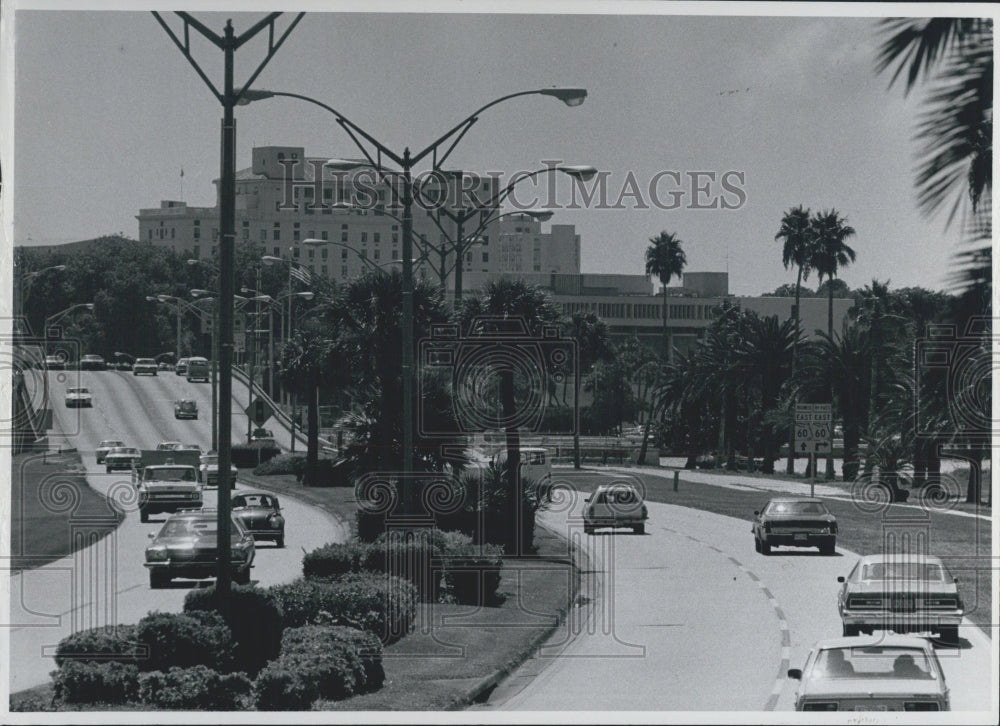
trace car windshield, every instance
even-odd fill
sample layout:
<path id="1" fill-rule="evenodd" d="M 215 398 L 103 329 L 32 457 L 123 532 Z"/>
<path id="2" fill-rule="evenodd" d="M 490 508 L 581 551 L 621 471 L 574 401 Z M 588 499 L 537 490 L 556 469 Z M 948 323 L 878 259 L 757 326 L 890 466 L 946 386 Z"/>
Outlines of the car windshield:
<path id="1" fill-rule="evenodd" d="M 237 496 L 232 499 L 232 505 L 234 508 L 243 507 L 254 507 L 277 508 L 277 500 L 273 497 L 266 495 L 250 494 Z"/>
<path id="2" fill-rule="evenodd" d="M 214 455 L 209 456 L 203 456 L 201 460 L 203 464 L 208 465 L 218 465 L 218 456 Z"/>
<path id="3" fill-rule="evenodd" d="M 89 393 L 88 388 L 70 388 L 66 390 L 70 394 L 84 394 Z"/>
<path id="4" fill-rule="evenodd" d="M 141 358 L 135 361 L 136 364 L 149 365 L 155 365 L 155 361 L 153 359 Z"/>
<path id="5" fill-rule="evenodd" d="M 137 455 L 141 455 L 137 449 L 129 447 L 114 447 L 109 451 L 109 455 L 114 454 Z"/>
<path id="6" fill-rule="evenodd" d="M 157 467 L 146 469 L 145 479 L 149 480 L 166 481 L 179 481 L 192 482 L 196 481 L 196 473 L 191 467 Z"/>
<path id="7" fill-rule="evenodd" d="M 123 442 L 116 440 L 105 440 L 100 443 L 99 447 L 117 447 L 124 446 Z"/>
<path id="8" fill-rule="evenodd" d="M 601 490 L 596 493 L 595 500 L 596 503 L 620 504 L 635 504 L 638 500 L 638 496 L 634 489 L 630 487 L 616 487 L 614 488 Z"/>
<path id="9" fill-rule="evenodd" d="M 826 649 L 820 652 L 809 675 L 810 678 L 868 679 L 873 678 L 903 678 L 930 679 L 936 677 L 935 672 L 925 652 L 918 648 L 894 646 L 871 646 L 869 647 L 850 647 Z"/>
<path id="10" fill-rule="evenodd" d="M 939 564 L 927 563 L 903 562 L 877 562 L 864 566 L 863 570 L 862 579 L 869 580 L 913 580 L 939 582 L 944 580 L 943 568 Z"/>
<path id="11" fill-rule="evenodd" d="M 179 402 L 180 407 L 186 409 L 193 409 L 196 405 L 194 401 L 188 401 L 187 400 Z"/>
<path id="12" fill-rule="evenodd" d="M 158 536 L 162 537 L 209 536 L 217 536 L 217 520 L 213 518 L 181 518 L 169 520 L 163 527 Z M 237 520 L 232 520 L 232 536 L 242 536 L 245 532 Z"/>
<path id="13" fill-rule="evenodd" d="M 780 501 L 780 502 L 770 502 L 765 511 L 766 514 L 795 515 L 819 515 L 829 513 L 824 504 L 820 502 L 800 501 Z"/>

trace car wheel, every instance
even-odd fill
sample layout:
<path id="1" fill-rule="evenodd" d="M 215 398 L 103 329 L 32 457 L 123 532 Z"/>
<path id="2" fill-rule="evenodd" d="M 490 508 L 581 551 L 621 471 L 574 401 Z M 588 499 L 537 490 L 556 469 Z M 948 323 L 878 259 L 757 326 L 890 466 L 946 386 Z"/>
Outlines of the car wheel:
<path id="1" fill-rule="evenodd" d="M 112 472 L 112 468 L 109 466 L 107 467 L 106 468 L 106 473 L 110 473 Z"/>
<path id="2" fill-rule="evenodd" d="M 645 530 L 644 524 L 638 524 L 640 525 L 635 525 L 633 526 L 633 530 L 635 534 L 644 534 Z"/>
<path id="3" fill-rule="evenodd" d="M 275 539 L 275 543 L 278 548 L 284 548 L 284 536 L 280 536 Z"/>
<path id="4" fill-rule="evenodd" d="M 149 523 L 149 515 L 148 511 L 144 508 L 140 508 L 140 519 L 141 523 Z"/>
<path id="5" fill-rule="evenodd" d="M 759 553 L 760 553 L 762 548 L 761 546 L 761 542 L 759 538 L 755 537 L 754 539 L 754 543 L 755 551 Z"/>
<path id="6" fill-rule="evenodd" d="M 939 636 L 938 640 L 943 644 L 954 646 L 958 644 L 959 640 L 958 631 L 958 626 L 943 626 L 939 628 Z"/>
<path id="7" fill-rule="evenodd" d="M 860 626 L 854 625 L 843 624 L 842 629 L 842 633 L 844 637 L 854 637 L 860 635 L 861 631 Z"/>
<path id="8" fill-rule="evenodd" d="M 766 540 L 760 540 L 760 552 L 764 555 L 771 555 L 771 546 Z"/>
<path id="9" fill-rule="evenodd" d="M 819 545 L 819 550 L 821 555 L 827 556 L 831 556 L 835 555 L 835 542 L 822 543 L 824 544 Z"/>
<path id="10" fill-rule="evenodd" d="M 165 587 L 169 584 L 170 579 L 167 573 L 162 573 L 151 569 L 149 573 L 150 589 L 159 589 Z"/>

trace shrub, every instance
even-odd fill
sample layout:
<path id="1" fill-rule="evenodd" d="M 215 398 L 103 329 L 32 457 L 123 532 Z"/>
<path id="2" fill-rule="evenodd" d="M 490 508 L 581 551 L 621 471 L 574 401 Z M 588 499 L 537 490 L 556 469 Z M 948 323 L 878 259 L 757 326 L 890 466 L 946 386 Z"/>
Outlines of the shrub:
<path id="1" fill-rule="evenodd" d="M 134 625 L 119 625 L 113 629 L 101 627 L 77 632 L 62 639 L 58 645 L 55 657 L 56 664 L 60 667 L 69 660 L 136 663 L 136 638 Z"/>
<path id="2" fill-rule="evenodd" d="M 281 608 L 275 598 L 267 591 L 252 585 L 233 584 L 231 590 L 229 614 L 226 620 L 234 642 L 233 661 L 230 670 L 243 671 L 253 676 L 269 661 L 277 657 L 280 651 L 283 623 Z M 215 586 L 207 588 L 201 588 L 190 591 L 185 598 L 184 611 L 188 613 L 218 610 Z"/>
<path id="3" fill-rule="evenodd" d="M 369 548 L 365 544 L 354 542 L 347 543 L 332 543 L 325 545 L 306 554 L 303 559 L 303 575 L 307 578 L 329 578 L 352 572 L 357 572 L 361 570 Z"/>
<path id="4" fill-rule="evenodd" d="M 301 477 L 300 471 L 304 469 L 305 455 L 293 454 L 289 453 L 287 454 L 280 454 L 256 466 L 253 472 L 256 475 L 285 475 L 294 474 L 298 477 Z"/>
<path id="5" fill-rule="evenodd" d="M 138 670 L 135 665 L 116 662 L 71 661 L 65 661 L 60 668 L 52 673 L 55 698 L 66 703 L 98 703 L 121 704 L 133 699 L 137 689 Z"/>
<path id="6" fill-rule="evenodd" d="M 350 627 L 332 625 L 309 625 L 298 628 L 291 628 L 285 631 L 282 642 L 282 654 L 321 654 L 342 647 L 346 647 L 358 656 L 358 669 L 355 674 L 356 692 L 361 693 L 378 690 L 384 682 L 385 675 L 382 663 L 382 646 L 380 641 L 374 634 Z"/>
<path id="7" fill-rule="evenodd" d="M 332 582 L 301 578 L 291 583 L 270 588 L 282 610 L 285 627 L 298 627 L 317 622 L 322 616 L 372 632 L 385 643 L 394 641 L 408 632 L 416 611 L 416 588 L 405 579 L 374 573 L 353 573 L 344 575 Z"/>
<path id="8" fill-rule="evenodd" d="M 358 509 L 356 513 L 356 526 L 357 536 L 360 541 L 368 543 L 373 542 L 385 532 L 386 522 L 386 514 L 372 512 L 362 509 Z"/>
<path id="9" fill-rule="evenodd" d="M 239 444 L 231 446 L 231 462 L 239 468 L 253 468 L 281 454 L 281 449 L 266 442 L 253 442 L 248 444 Z"/>
<path id="10" fill-rule="evenodd" d="M 183 668 L 199 665 L 204 665 L 220 671 L 227 670 L 232 662 L 233 649 L 231 632 L 220 615 L 214 612 L 197 611 L 181 614 L 154 612 L 143 618 L 136 626 L 136 635 L 138 643 L 148 648 L 148 657 L 139 662 L 143 671 L 166 670 L 175 666 Z"/>
<path id="11" fill-rule="evenodd" d="M 421 601 L 430 602 L 436 598 L 437 582 L 440 578 L 440 569 L 435 569 L 436 559 L 441 550 L 434 540 L 433 530 L 422 529 L 411 532 L 387 532 L 367 547 L 363 564 L 364 569 L 406 578 L 416 586 L 417 596 Z"/>
<path id="12" fill-rule="evenodd" d="M 337 700 L 353 696 L 359 689 L 358 678 L 364 676 L 364 666 L 351 643 L 327 640 L 323 649 L 285 653 L 262 670 L 255 683 L 254 691 L 256 707 L 260 710 L 307 710 L 317 698 Z"/>
<path id="13" fill-rule="evenodd" d="M 496 605 L 499 601 L 498 589 L 500 584 L 503 561 L 503 548 L 499 545 L 479 545 L 455 542 L 444 549 L 441 555 L 442 583 L 438 598 L 445 601 L 474 605 Z"/>
<path id="14" fill-rule="evenodd" d="M 138 699 L 144 703 L 172 710 L 237 710 L 243 707 L 250 693 L 251 683 L 244 673 L 223 674 L 204 666 L 200 665 L 189 668 L 172 667 L 168 672 L 156 671 L 139 674 L 137 688 Z"/>

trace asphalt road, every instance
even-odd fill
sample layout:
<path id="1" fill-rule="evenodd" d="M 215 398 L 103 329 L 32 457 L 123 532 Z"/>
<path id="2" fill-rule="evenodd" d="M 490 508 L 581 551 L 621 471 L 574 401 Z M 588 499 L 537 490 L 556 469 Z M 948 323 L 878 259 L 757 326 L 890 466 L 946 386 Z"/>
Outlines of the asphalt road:
<path id="1" fill-rule="evenodd" d="M 10 653 L 11 693 L 46 682 L 55 665 L 50 655 L 61 638 L 77 630 L 120 623 L 135 623 L 152 610 L 181 611 L 184 597 L 199 581 L 176 580 L 170 589 L 151 591 L 143 562 L 148 533 L 156 531 L 168 515 L 153 515 L 151 523 L 141 524 L 130 495 L 129 476 L 123 472 L 107 474 L 103 465 L 97 466 L 93 452 L 101 439 L 116 438 L 139 448 L 153 448 L 162 440 L 177 440 L 209 448 L 211 432 L 210 385 L 188 382 L 170 371 L 151 378 L 118 371 L 91 372 L 49 372 L 55 429 L 67 433 L 63 446 L 76 446 L 82 457 L 90 487 L 113 498 L 126 508 L 127 516 L 117 531 L 108 525 L 111 518 L 73 517 L 73 493 L 54 485 L 39 494 L 48 497 L 52 508 L 66 517 L 68 534 L 83 545 L 74 555 L 33 570 L 24 571 L 11 578 Z M 346 538 L 345 529 L 329 515 L 297 500 L 281 497 L 286 523 L 286 547 L 280 550 L 270 543 L 259 544 L 251 579 L 264 587 L 291 580 L 300 574 L 303 551 Z M 93 409 L 66 409 L 62 402 L 66 386 L 86 385 L 93 393 Z M 184 396 L 199 400 L 199 420 L 176 420 L 173 415 L 173 401 Z M 234 417 L 234 442 L 245 437 L 245 417 Z M 215 489 L 205 491 L 205 507 L 215 506 Z M 237 491 L 248 488 L 238 483 Z"/>
<path id="2" fill-rule="evenodd" d="M 605 530 L 589 536 L 582 534 L 583 495 L 572 494 L 566 504 L 542 515 L 545 525 L 567 534 L 587 555 L 591 566 L 584 572 L 584 602 L 572 610 L 566 625 L 537 654 L 496 689 L 482 709 L 529 711 L 791 711 L 797 682 L 786 678 L 787 668 L 801 667 L 810 646 L 817 640 L 842 635 L 836 606 L 837 576 L 848 572 L 858 556 L 839 547 L 836 557 L 819 556 L 814 549 L 780 548 L 770 557 L 755 553 L 749 522 L 684 507 L 648 502 L 650 517 L 644 536 L 625 530 Z M 984 711 L 990 707 L 992 641 L 968 621 L 960 631 L 962 647 L 938 649 L 951 691 L 953 710 Z"/>

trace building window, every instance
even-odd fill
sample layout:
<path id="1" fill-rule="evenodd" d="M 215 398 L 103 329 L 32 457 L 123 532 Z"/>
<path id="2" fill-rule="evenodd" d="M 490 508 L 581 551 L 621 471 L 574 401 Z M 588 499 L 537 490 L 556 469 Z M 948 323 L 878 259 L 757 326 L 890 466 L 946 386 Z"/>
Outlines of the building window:
<path id="1" fill-rule="evenodd" d="M 380 250 L 375 248 L 374 253 L 374 257 L 375 261 L 380 259 Z"/>
<path id="2" fill-rule="evenodd" d="M 321 239 L 325 241 L 328 240 L 328 231 L 324 230 L 321 233 Z"/>
<path id="3" fill-rule="evenodd" d="M 373 235 L 373 242 L 377 244 L 380 242 L 380 233 L 378 232 L 374 232 Z"/>
<path id="4" fill-rule="evenodd" d="M 315 272 L 315 268 L 314 264 L 309 264 L 308 268 L 311 273 L 313 273 Z"/>
<path id="5" fill-rule="evenodd" d="M 391 236 L 391 240 L 393 244 L 398 243 L 398 233 L 394 232 L 393 232 Z"/>
<path id="6" fill-rule="evenodd" d="M 243 240 L 250 240 L 250 234 L 249 221 L 243 221 L 242 226 L 242 236 Z"/>
<path id="7" fill-rule="evenodd" d="M 153 236 L 153 231 L 154 230 L 150 229 L 148 231 L 148 239 L 151 240 L 152 240 Z"/>
<path id="8" fill-rule="evenodd" d="M 213 245 L 211 249 L 211 253 L 214 258 L 217 254 L 217 246 L 215 245 Z"/>
<path id="9" fill-rule="evenodd" d="M 276 246 L 273 249 L 273 256 L 278 257 L 280 257 L 280 248 Z"/>
<path id="10" fill-rule="evenodd" d="M 341 257 L 342 261 L 346 261 L 348 258 L 348 250 L 344 249 L 346 250 L 342 250 L 341 255 Z"/>
<path id="11" fill-rule="evenodd" d="M 293 225 L 293 241 L 300 241 L 300 223 L 296 222 Z"/>
<path id="12" fill-rule="evenodd" d="M 342 278 L 346 278 L 348 274 L 348 269 L 346 265 L 341 266 L 341 276 Z"/>
<path id="13" fill-rule="evenodd" d="M 367 244 L 367 232 L 362 232 L 361 235 L 361 243 L 363 244 Z"/>
<path id="14" fill-rule="evenodd" d="M 482 256 L 482 262 L 484 263 L 488 263 L 489 259 L 488 258 L 488 253 L 483 251 Z"/>
<path id="15" fill-rule="evenodd" d="M 328 249 L 324 247 L 321 251 L 321 258 L 325 261 L 328 257 Z"/>
<path id="16" fill-rule="evenodd" d="M 348 242 L 348 232 L 344 231 L 341 234 L 341 242 L 345 243 Z"/>
<path id="17" fill-rule="evenodd" d="M 280 233 L 280 223 L 276 222 L 273 225 L 273 241 L 280 241 L 281 238 Z"/>
<path id="18" fill-rule="evenodd" d="M 315 239 L 317 236 L 315 230 L 310 230 L 308 233 L 307 239 Z"/>
<path id="19" fill-rule="evenodd" d="M 314 259 L 315 254 L 315 250 L 313 248 L 309 248 L 308 253 L 308 258 L 310 259 Z"/>
<path id="20" fill-rule="evenodd" d="M 192 256 L 196 259 L 200 257 L 200 246 L 195 245 L 192 249 Z"/>
<path id="21" fill-rule="evenodd" d="M 171 227 L 171 239 L 174 239 L 175 237 L 175 231 L 176 231 L 174 227 Z"/>
<path id="22" fill-rule="evenodd" d="M 393 248 L 395 249 L 392 249 L 391 258 L 393 260 L 398 260 L 399 258 L 399 254 L 398 249 Z"/>
<path id="23" fill-rule="evenodd" d="M 295 259 L 299 258 L 300 254 L 300 248 L 296 247 L 292 249 L 292 254 Z"/>
<path id="24" fill-rule="evenodd" d="M 325 264 L 321 266 L 321 272 L 323 276 L 327 276 L 328 274 L 328 268 Z"/>

